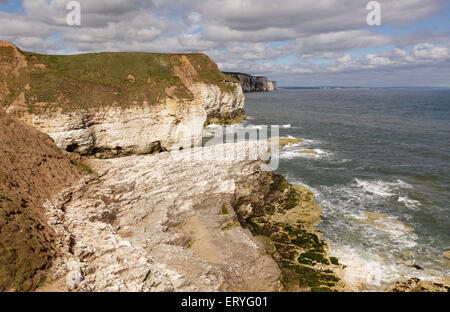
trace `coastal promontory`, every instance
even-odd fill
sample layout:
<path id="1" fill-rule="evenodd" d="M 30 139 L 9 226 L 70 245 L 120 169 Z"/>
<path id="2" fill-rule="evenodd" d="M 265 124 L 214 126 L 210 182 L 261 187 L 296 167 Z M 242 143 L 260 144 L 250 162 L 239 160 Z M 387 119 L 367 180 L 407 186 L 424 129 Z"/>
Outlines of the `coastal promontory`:
<path id="1" fill-rule="evenodd" d="M 310 190 L 291 184 L 268 169 L 269 150 L 266 142 L 238 142 L 201 147 L 204 127 L 210 122 L 225 123 L 237 122 L 245 118 L 243 90 L 237 80 L 219 71 L 216 64 L 204 54 L 102 53 L 75 55 L 44 55 L 22 51 L 12 44 L 1 41 L 0 86 L 2 144 L 1 157 L 9 166 L 1 172 L 1 246 L 0 261 L 6 270 L 0 271 L 0 290 L 83 291 L 275 291 L 287 290 L 320 291 L 343 290 L 346 284 L 337 276 L 342 267 L 338 260 L 328 256 L 328 247 L 314 227 L 320 221 L 320 211 Z M 256 148 L 259 157 L 250 159 L 227 159 L 223 157 L 226 150 L 246 152 Z M 188 156 L 199 151 L 208 157 L 199 160 Z"/>

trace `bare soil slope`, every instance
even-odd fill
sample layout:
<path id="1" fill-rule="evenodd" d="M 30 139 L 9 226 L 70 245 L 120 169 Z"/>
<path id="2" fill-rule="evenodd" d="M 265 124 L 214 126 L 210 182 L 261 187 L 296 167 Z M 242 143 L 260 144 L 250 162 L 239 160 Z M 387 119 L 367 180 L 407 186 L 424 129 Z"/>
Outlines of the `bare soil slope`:
<path id="1" fill-rule="evenodd" d="M 56 251 L 52 245 L 53 235 L 51 229 L 47 226 L 42 206 L 43 202 L 55 195 L 63 188 L 78 180 L 84 172 L 80 167 L 73 165 L 67 153 L 60 151 L 48 136 L 21 122 L 11 118 L 0 109 L 0 291 L 10 290 L 27 291 L 35 289 L 45 278 L 44 271 L 50 266 Z"/>

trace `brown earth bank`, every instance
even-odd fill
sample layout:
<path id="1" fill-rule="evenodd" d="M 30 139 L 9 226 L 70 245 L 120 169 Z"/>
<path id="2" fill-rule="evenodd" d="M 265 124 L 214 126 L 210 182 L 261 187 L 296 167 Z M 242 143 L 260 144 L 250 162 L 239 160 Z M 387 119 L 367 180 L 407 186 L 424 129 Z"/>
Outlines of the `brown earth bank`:
<path id="1" fill-rule="evenodd" d="M 83 170 L 73 164 L 77 159 L 70 156 L 58 149 L 51 138 L 30 126 L 11 118 L 0 109 L 0 258 L 0 291 L 31 291 L 44 282 L 45 277 L 44 270 L 49 268 L 57 253 L 53 246 L 54 238 L 54 233 L 47 224 L 42 205 L 44 201 L 49 199 L 62 189 L 69 186 L 83 175 Z"/>

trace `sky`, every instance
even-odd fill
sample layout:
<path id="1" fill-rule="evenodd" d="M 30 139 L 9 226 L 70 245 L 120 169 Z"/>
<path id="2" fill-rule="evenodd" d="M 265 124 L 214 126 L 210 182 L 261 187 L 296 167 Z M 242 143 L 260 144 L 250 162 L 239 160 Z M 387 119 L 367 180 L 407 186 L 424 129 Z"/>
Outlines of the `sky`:
<path id="1" fill-rule="evenodd" d="M 81 24 L 70 26 L 67 22 L 69 0 L 0 0 L 0 39 L 12 42 L 23 50 L 41 53 L 66 54 L 107 51 L 136 51 L 177 53 L 188 52 L 200 52 L 208 55 L 225 71 L 236 71 L 266 76 L 271 80 L 276 80 L 280 86 L 362 86 L 366 87 L 429 86 L 450 87 L 450 0 L 379 0 L 381 25 L 368 25 L 366 16 L 373 11 L 366 8 L 370 0 L 138 0 L 79 0 L 81 11 Z"/>

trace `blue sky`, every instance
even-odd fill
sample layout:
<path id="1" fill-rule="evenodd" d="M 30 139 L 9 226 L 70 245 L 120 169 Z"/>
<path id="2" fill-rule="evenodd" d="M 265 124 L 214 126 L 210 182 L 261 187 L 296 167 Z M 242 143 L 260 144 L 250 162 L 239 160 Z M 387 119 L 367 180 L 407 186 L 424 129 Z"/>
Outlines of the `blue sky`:
<path id="1" fill-rule="evenodd" d="M 438 0 L 389 0 L 379 1 L 382 26 L 369 26 L 366 21 L 368 0 L 241 0 L 210 0 L 206 1 L 188 0 L 80 0 L 82 24 L 78 26 L 67 26 L 66 18 L 68 13 L 66 0 L 32 0 L 14 1 L 0 0 L 0 39 L 12 42 L 24 50 L 43 53 L 62 54 L 101 51 L 196 52 L 207 53 L 223 70 L 244 72 L 267 76 L 283 85 L 309 86 L 314 85 L 417 86 L 439 86 L 450 87 L 450 2 Z"/>

